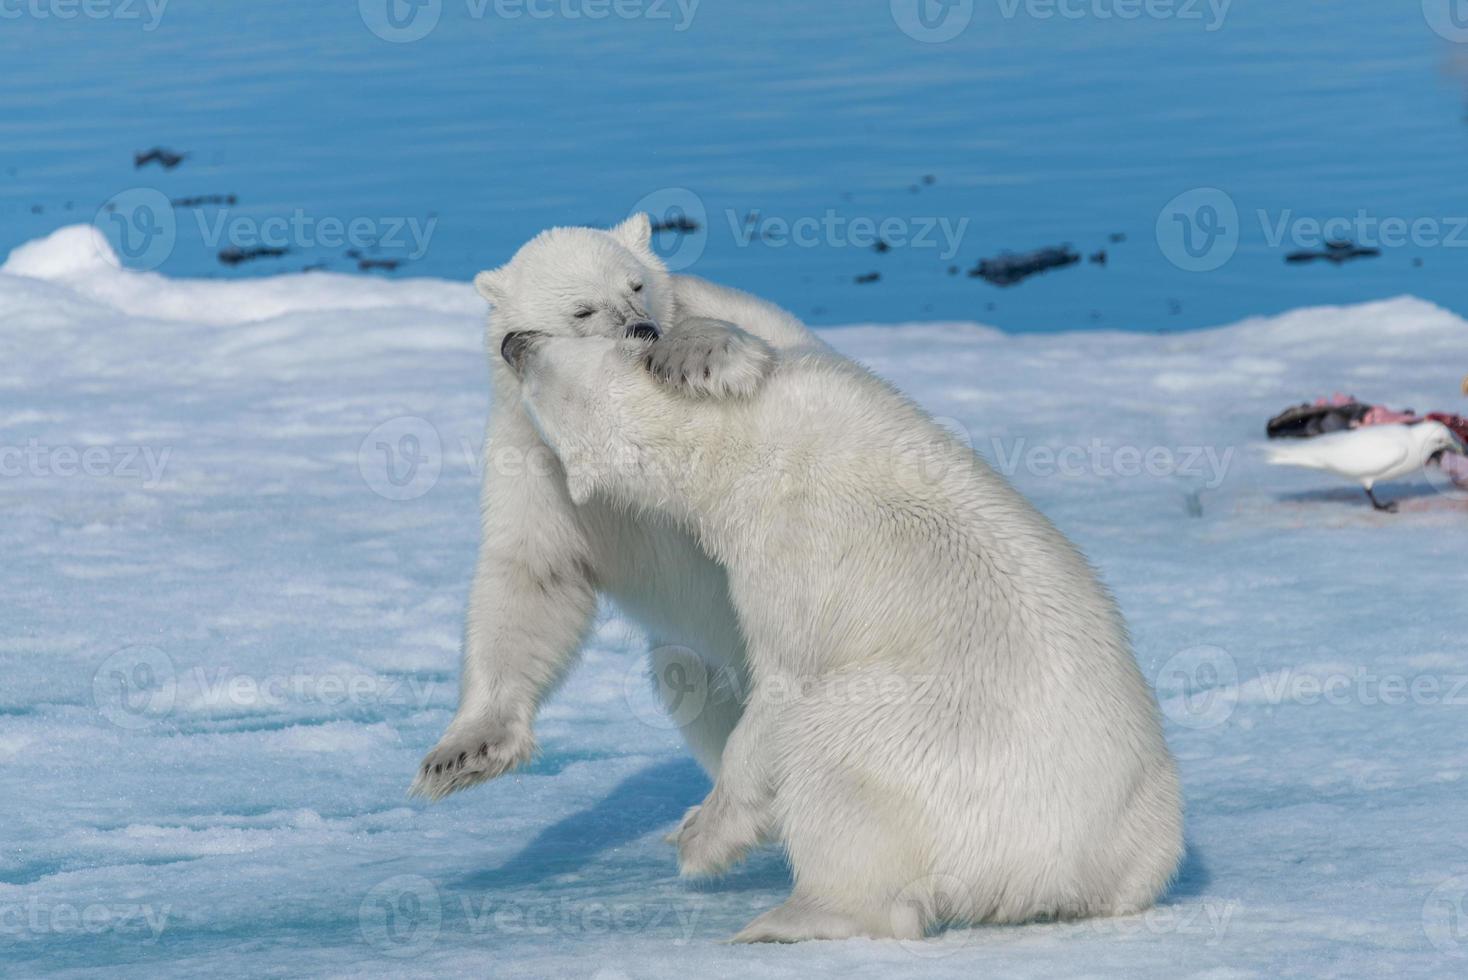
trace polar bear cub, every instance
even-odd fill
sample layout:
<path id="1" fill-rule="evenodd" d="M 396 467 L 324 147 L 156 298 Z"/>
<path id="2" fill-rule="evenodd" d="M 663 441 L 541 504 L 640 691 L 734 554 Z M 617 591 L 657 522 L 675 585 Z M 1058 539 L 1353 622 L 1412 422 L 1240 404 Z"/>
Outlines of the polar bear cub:
<path id="1" fill-rule="evenodd" d="M 781 941 L 856 936 L 919 938 L 943 923 L 1005 922 L 1126 913 L 1150 907 L 1175 874 L 1183 849 L 1180 791 L 1152 694 L 1140 673 L 1114 602 L 1070 542 L 987 465 L 901 394 L 859 366 L 821 350 L 780 354 L 763 384 L 750 398 L 698 400 L 659 385 L 644 367 L 650 349 L 644 341 L 513 333 L 501 345 L 532 423 L 564 464 L 570 496 L 658 514 L 681 523 L 728 572 L 730 595 L 748 646 L 750 686 L 711 793 L 673 832 L 684 874 L 718 874 L 760 841 L 777 841 L 787 850 L 796 881 L 792 897 L 739 932 L 740 941 Z"/>

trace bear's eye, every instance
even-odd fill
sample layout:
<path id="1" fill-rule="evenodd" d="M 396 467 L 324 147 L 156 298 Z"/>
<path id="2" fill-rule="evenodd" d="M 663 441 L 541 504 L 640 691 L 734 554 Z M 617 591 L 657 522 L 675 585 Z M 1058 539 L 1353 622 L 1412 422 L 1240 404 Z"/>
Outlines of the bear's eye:
<path id="1" fill-rule="evenodd" d="M 593 311 L 592 309 L 583 307 L 575 311 L 573 315 L 578 319 L 585 319 L 592 315 Z"/>
<path id="2" fill-rule="evenodd" d="M 642 291 L 643 287 L 643 282 L 634 282 L 631 288 L 634 293 Z"/>

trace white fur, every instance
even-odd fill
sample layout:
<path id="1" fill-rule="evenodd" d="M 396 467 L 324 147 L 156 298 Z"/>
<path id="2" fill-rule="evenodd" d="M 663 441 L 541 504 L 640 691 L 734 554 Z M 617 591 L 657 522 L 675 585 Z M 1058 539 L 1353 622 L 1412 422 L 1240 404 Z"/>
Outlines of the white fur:
<path id="1" fill-rule="evenodd" d="M 847 360 L 823 350 L 781 355 L 757 392 L 744 399 L 694 400 L 662 386 L 642 368 L 647 346 L 629 341 L 551 337 L 529 344 L 520 392 L 534 425 L 564 463 L 571 499 L 606 505 L 686 528 L 723 567 L 747 653 L 746 709 L 729 737 L 713 791 L 675 832 L 685 874 L 717 874 L 761 840 L 776 839 L 787 849 L 797 884 L 789 901 L 751 922 L 737 939 L 778 941 L 863 935 L 916 938 L 943 922 L 1002 922 L 1134 912 L 1152 905 L 1174 874 L 1183 848 L 1180 789 L 1152 693 L 1139 672 L 1115 604 L 1078 551 L 1002 478 L 894 389 Z"/>
<path id="2" fill-rule="evenodd" d="M 499 356 L 501 340 L 511 331 L 533 330 L 554 335 L 621 337 L 629 323 L 651 319 L 665 334 L 647 353 L 674 389 L 694 397 L 738 399 L 747 395 L 769 369 L 772 349 L 821 348 L 822 344 L 795 317 L 755 297 L 691 277 L 670 275 L 649 247 L 651 232 L 647 215 L 637 215 L 610 232 L 583 228 L 553 228 L 524 245 L 507 265 L 475 276 L 476 289 L 493 305 L 488 330 L 494 398 L 487 436 L 481 507 L 481 544 L 466 624 L 459 708 L 451 724 L 418 769 L 411 792 L 434 799 L 502 774 L 531 757 L 536 749 L 531 727 L 539 706 L 570 667 L 591 622 L 600 592 L 646 629 L 654 648 L 654 668 L 665 649 L 687 647 L 705 659 L 716 685 L 707 708 L 683 727 L 683 734 L 699 762 L 714 775 L 741 709 L 735 691 L 744 684 L 745 650 L 730 602 L 725 574 L 686 533 L 658 515 L 634 514 L 602 504 L 573 505 L 560 465 L 535 433 L 521 406 L 518 381 Z M 710 316 L 737 321 L 743 329 L 693 320 Z"/>

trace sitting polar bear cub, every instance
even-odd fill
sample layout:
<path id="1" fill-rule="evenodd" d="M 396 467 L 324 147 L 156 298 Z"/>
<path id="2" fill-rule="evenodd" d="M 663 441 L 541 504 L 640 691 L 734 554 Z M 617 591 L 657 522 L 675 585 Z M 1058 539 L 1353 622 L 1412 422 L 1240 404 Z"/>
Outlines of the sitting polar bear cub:
<path id="1" fill-rule="evenodd" d="M 727 570 L 730 595 L 746 642 L 750 684 L 743 713 L 728 740 L 712 792 L 673 832 L 684 874 L 717 874 L 762 840 L 779 841 L 787 850 L 796 881 L 793 896 L 740 931 L 739 941 L 780 941 L 857 936 L 919 938 L 937 925 L 1129 913 L 1150 907 L 1174 875 L 1183 847 L 1179 785 L 1152 694 L 1138 670 L 1116 606 L 1077 550 L 1004 480 L 903 396 L 859 366 L 821 350 L 779 354 L 763 384 L 746 399 L 701 400 L 659 384 L 644 367 L 651 348 L 640 339 L 572 338 L 522 332 L 506 336 L 501 354 L 521 380 L 520 397 L 537 431 L 563 462 L 570 495 L 676 520 Z"/>

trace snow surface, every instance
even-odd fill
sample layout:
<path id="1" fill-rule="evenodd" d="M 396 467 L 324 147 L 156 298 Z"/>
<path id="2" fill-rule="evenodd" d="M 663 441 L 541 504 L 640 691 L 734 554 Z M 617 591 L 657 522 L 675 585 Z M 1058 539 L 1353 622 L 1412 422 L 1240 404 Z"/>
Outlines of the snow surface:
<path id="1" fill-rule="evenodd" d="M 1167 337 L 1102 332 L 1017 336 L 963 323 L 829 329 L 828 340 L 902 386 L 964 433 L 1087 550 L 1121 599 L 1143 668 L 1157 684 L 1186 783 L 1190 851 L 1179 882 L 1157 911 L 1127 919 L 959 931 L 921 945 L 866 941 L 738 948 L 718 942 L 789 889 L 779 854 L 762 851 L 725 881 L 684 884 L 661 834 L 708 786 L 641 684 L 639 637 L 608 610 L 578 670 L 539 720 L 542 757 L 527 771 L 429 808 L 403 797 L 416 763 L 448 720 L 455 700 L 458 636 L 476 544 L 476 488 L 487 395 L 480 302 L 467 284 L 317 274 L 236 282 L 188 282 L 121 270 L 95 232 L 82 226 L 18 249 L 0 271 L 0 543 L 7 565 L 0 587 L 0 976 L 337 976 L 777 977 L 1462 975 L 1468 967 L 1468 611 L 1463 539 L 1468 502 L 1425 479 L 1383 489 L 1403 513 L 1376 515 L 1358 491 L 1319 474 L 1265 467 L 1257 447 L 1266 417 L 1293 401 L 1338 389 L 1401 407 L 1453 409 L 1468 360 L 1468 323 L 1414 298 L 1293 314 Z"/>

